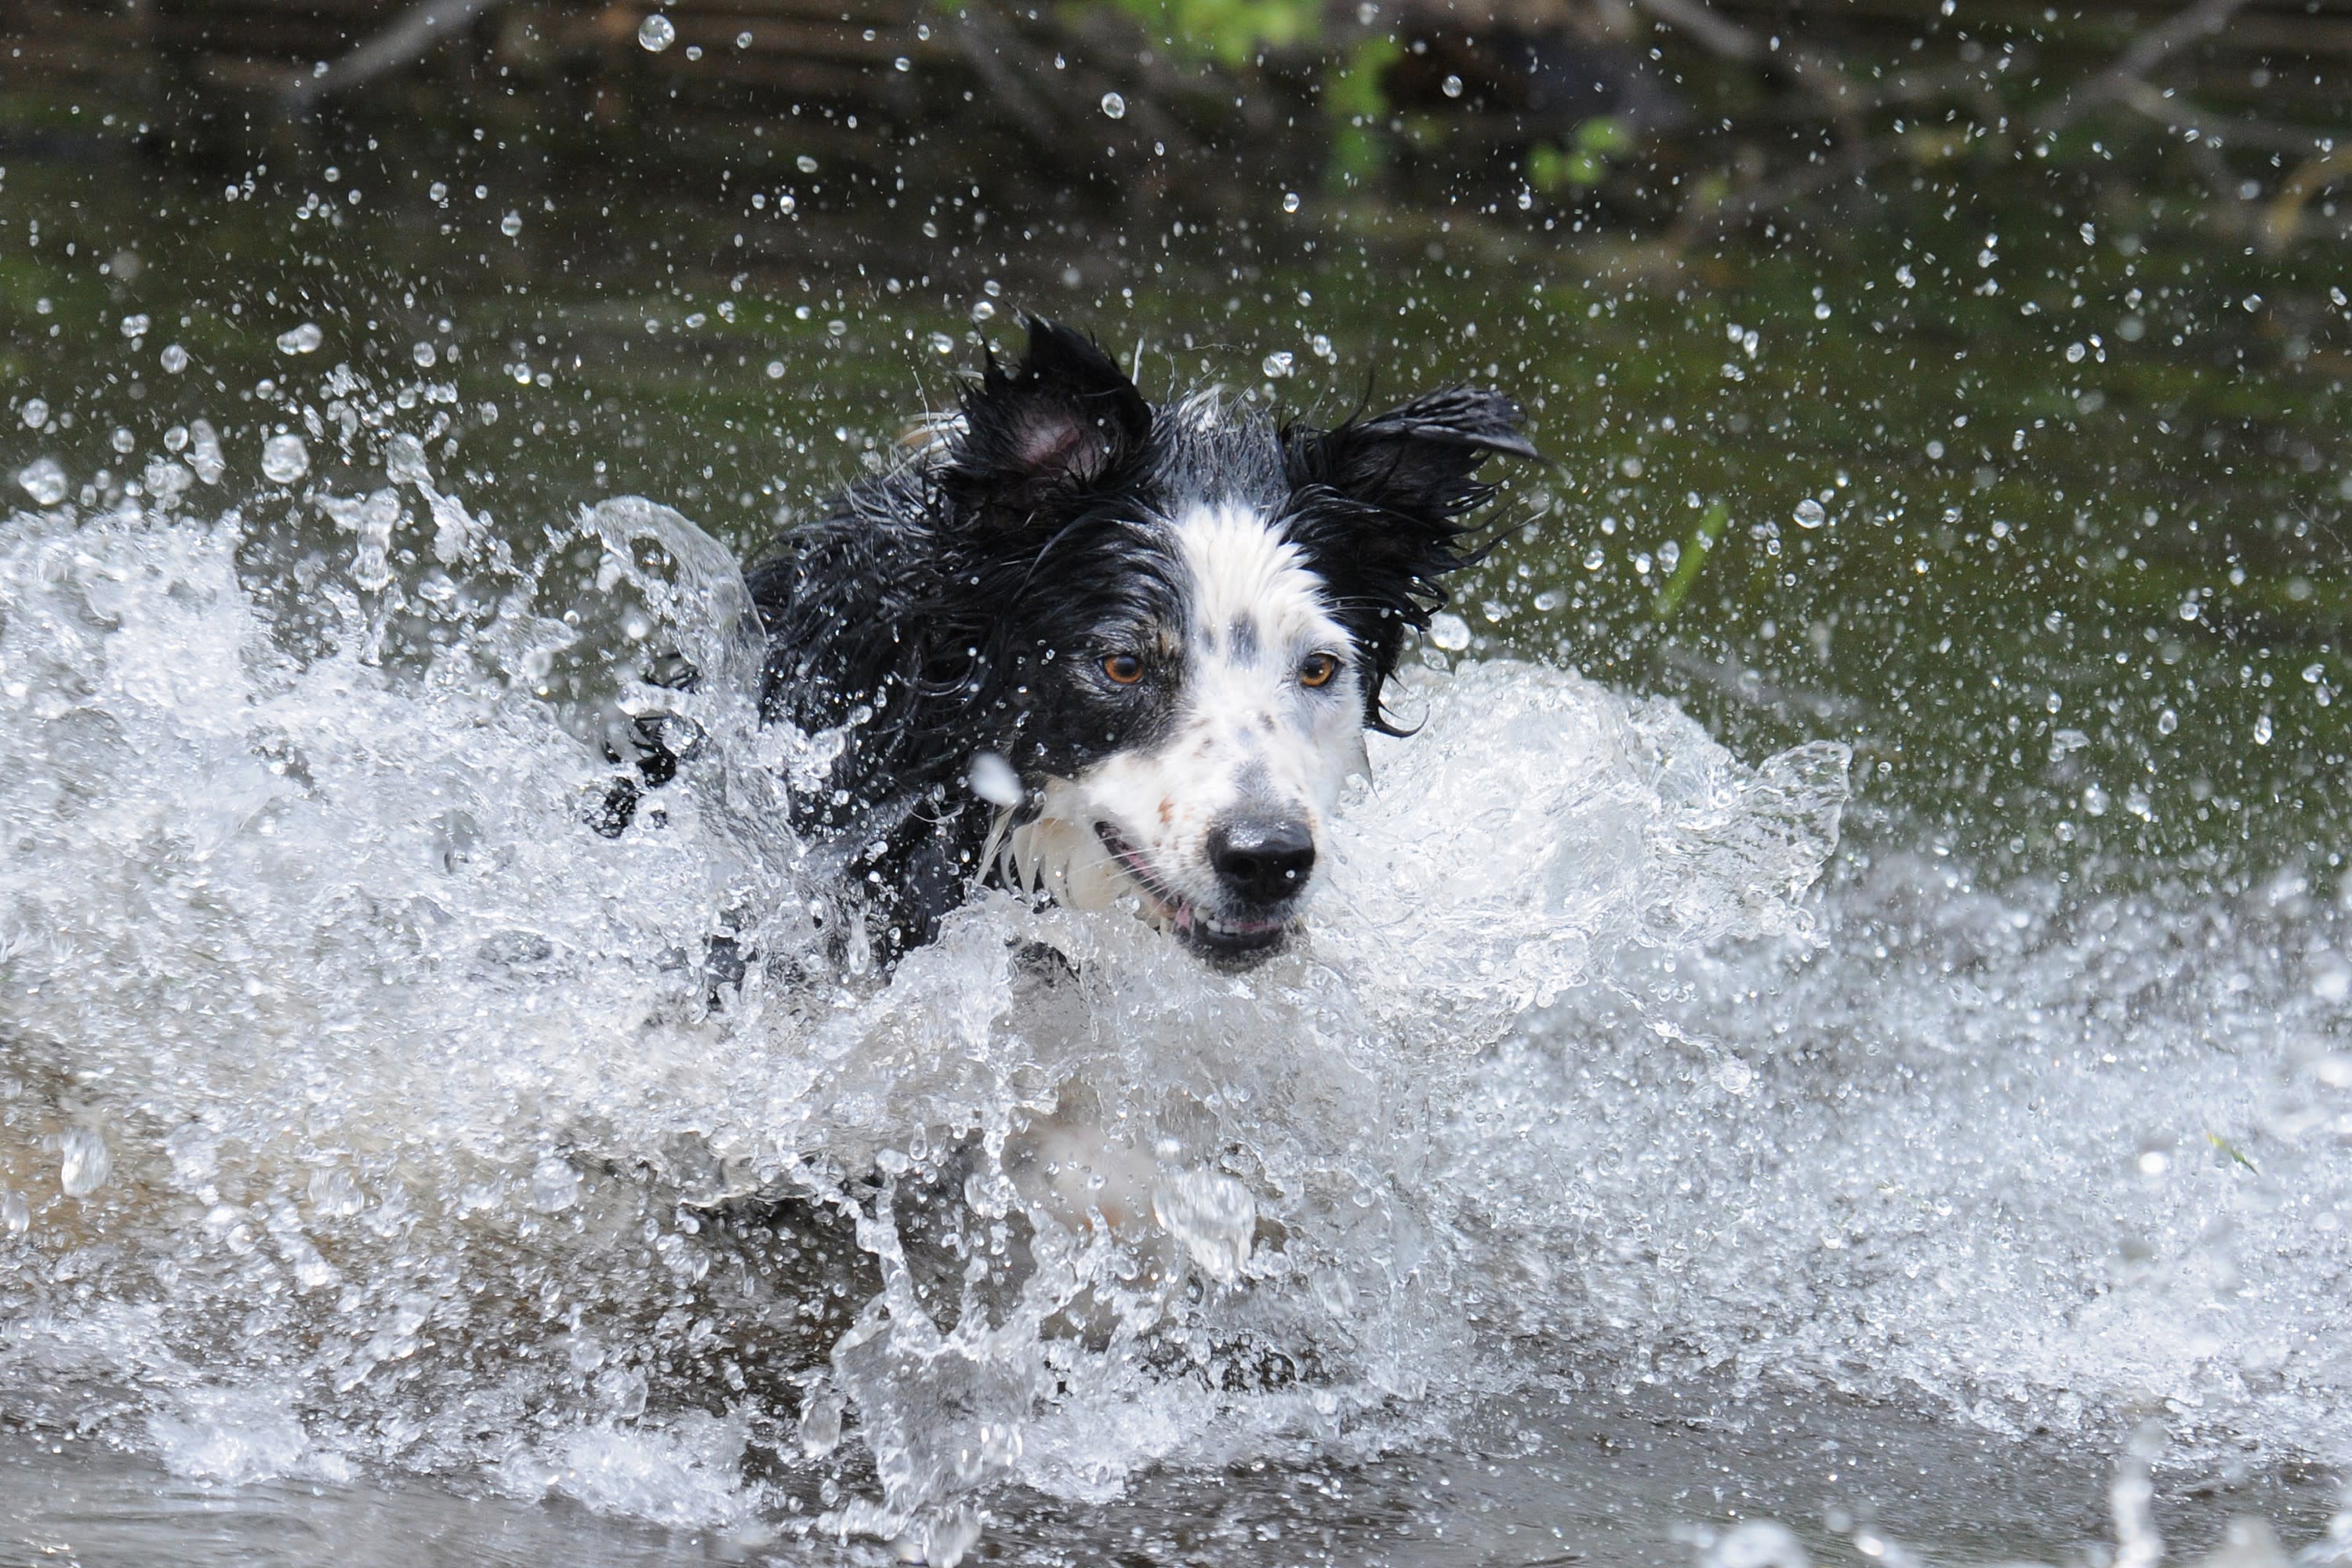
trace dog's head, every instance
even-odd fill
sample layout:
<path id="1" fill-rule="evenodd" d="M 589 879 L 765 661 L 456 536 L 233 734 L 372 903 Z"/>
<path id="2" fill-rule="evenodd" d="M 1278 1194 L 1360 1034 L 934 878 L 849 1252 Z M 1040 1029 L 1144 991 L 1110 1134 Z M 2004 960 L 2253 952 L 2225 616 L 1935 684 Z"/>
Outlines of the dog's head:
<path id="1" fill-rule="evenodd" d="M 1036 320 L 1024 360 L 1009 373 L 992 363 L 940 452 L 937 525 L 960 541 L 964 588 L 985 596 L 991 647 L 972 647 L 973 692 L 996 705 L 1002 744 L 976 760 L 975 785 L 1004 808 L 990 847 L 1011 880 L 1082 908 L 1110 907 L 1125 898 L 1209 960 L 1242 966 L 1276 952 L 1301 920 L 1342 782 L 1363 763 L 1363 728 L 1389 729 L 1381 700 L 1407 635 L 1444 601 L 1441 578 L 1470 561 L 1462 518 L 1492 493 L 1475 475 L 1491 453 L 1532 457 L 1511 402 L 1493 391 L 1449 389 L 1330 429 L 1272 426 L 1200 397 L 1153 409 L 1111 360 L 1082 335 Z"/>

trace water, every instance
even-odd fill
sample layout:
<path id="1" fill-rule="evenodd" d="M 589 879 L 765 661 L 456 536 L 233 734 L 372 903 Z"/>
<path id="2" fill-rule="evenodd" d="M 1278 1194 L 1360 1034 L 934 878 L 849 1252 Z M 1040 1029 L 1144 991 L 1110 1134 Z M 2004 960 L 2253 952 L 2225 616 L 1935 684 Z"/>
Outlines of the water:
<path id="1" fill-rule="evenodd" d="M 2336 460 L 2324 401 L 2286 395 L 2218 442 L 2158 440 L 2156 421 L 2223 431 L 2190 382 L 2120 411 L 1997 369 L 2061 363 L 2084 327 L 2010 328 L 1971 344 L 1968 427 L 1790 276 L 1718 298 L 1560 276 L 1501 307 L 1492 276 L 1433 238 L 1176 258 L 1105 331 L 1267 396 L 1402 377 L 1485 373 L 1523 388 L 1560 470 L 1514 481 L 1511 538 L 1413 655 L 1411 741 L 1376 741 L 1308 952 L 1240 981 L 1209 977 L 1139 927 L 983 900 L 884 985 L 814 940 L 804 852 L 780 826 L 801 740 L 753 725 L 739 563 L 772 521 L 883 448 L 1015 267 L 898 292 L 807 266 L 825 291 L 614 278 L 468 296 L 381 234 L 367 274 L 304 249 L 304 208 L 343 176 L 301 175 L 262 203 L 284 232 L 232 317 L 202 268 L 91 200 L 79 240 L 110 280 L 54 262 L 74 333 L 12 316 L 11 512 L 0 533 L 0 1542 L 87 1561 L 361 1559 L 397 1531 L 483 1561 L 1151 1561 L 1409 1563 L 2110 1562 L 2343 1553 L 2352 1089 L 2331 523 Z M 702 738 L 658 807 L 613 840 L 586 828 L 637 717 Z M 572 221 L 464 175 L 459 244 L 533 243 Z M 1013 248 L 1038 303 L 1097 308 L 1118 289 L 1060 277 L 1053 236 Z M 1208 289 L 1250 298 L 1180 351 Z M 1828 283 L 1906 289 L 1874 257 Z M 1076 1147 L 1102 1185 L 1043 1169 Z"/>

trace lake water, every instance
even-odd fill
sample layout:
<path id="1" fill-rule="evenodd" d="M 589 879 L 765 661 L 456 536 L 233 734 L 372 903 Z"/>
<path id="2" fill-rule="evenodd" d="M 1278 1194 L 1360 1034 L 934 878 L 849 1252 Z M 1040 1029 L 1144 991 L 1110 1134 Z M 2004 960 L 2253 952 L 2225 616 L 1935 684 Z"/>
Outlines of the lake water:
<path id="1" fill-rule="evenodd" d="M 2266 258 L 2053 177 L 1995 205 L 1925 185 L 1833 227 L 1702 253 L 1318 203 L 1196 227 L 981 216 L 952 192 L 901 211 L 782 216 L 782 185 L 696 195 L 295 149 L 251 178 L 19 156 L 0 178 L 0 1557 L 31 1562 L 459 1562 L 1603 1563 L 2351 1562 L 2352 885 L 2346 882 L 2344 309 L 2324 266 Z M 1376 742 L 1310 950 L 1240 981 L 1207 975 L 1139 927 L 985 899 L 885 984 L 818 961 L 780 794 L 806 752 L 751 723 L 738 568 L 790 515 L 886 454 L 1024 308 L 1087 323 L 1158 392 L 1206 380 L 1314 418 L 1454 378 L 1513 390 L 1553 466 L 1508 478 L 1502 543 L 1412 657 L 1413 739 Z M 1147 1169 L 1148 1236 L 1067 1227 L 1022 1199 L 1021 1131 L 1068 1091 Z M 654 821 L 606 840 L 582 822 L 613 775 L 599 743 L 658 705 L 706 737 Z M 740 986 L 709 986 L 713 937 L 756 955 Z M 706 676 L 690 694 L 646 683 L 682 657 Z"/>

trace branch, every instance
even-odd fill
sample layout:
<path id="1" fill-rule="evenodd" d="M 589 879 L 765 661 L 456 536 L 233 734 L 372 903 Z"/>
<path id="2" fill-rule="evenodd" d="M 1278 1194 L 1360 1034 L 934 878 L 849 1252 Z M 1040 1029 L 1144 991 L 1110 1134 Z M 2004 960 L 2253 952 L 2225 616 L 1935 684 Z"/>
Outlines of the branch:
<path id="1" fill-rule="evenodd" d="M 2200 0 L 2159 26 L 2139 37 L 2105 70 L 2077 89 L 2069 90 L 2051 110 L 2038 119 L 2033 130 L 2044 135 L 2055 134 L 2104 103 L 2127 98 L 2137 88 L 2146 88 L 2145 76 L 2176 50 L 2220 31 L 2244 5 L 2247 0 Z"/>
<path id="2" fill-rule="evenodd" d="M 1061 121 L 1049 101 L 1041 101 L 1022 79 L 1022 75 L 1000 58 L 1001 39 L 1018 39 L 1019 36 L 1005 20 L 984 32 L 968 7 L 949 25 L 961 53 L 986 88 L 992 102 L 1016 121 L 1038 146 L 1053 145 L 1063 135 Z"/>
<path id="3" fill-rule="evenodd" d="M 362 84 L 421 59 L 445 37 L 466 27 L 502 0 L 421 0 L 394 22 L 324 68 L 292 80 L 281 89 L 280 99 L 288 113 L 307 114 L 320 100 Z"/>
<path id="4" fill-rule="evenodd" d="M 2134 81 L 2116 95 L 2122 105 L 2173 132 L 2194 132 L 2193 139 L 2213 148 L 2241 145 L 2308 157 L 2330 152 L 2337 137 L 2268 121 L 2208 115 L 2144 81 Z"/>
<path id="5" fill-rule="evenodd" d="M 1747 63 L 1761 59 L 1769 52 L 1764 43 L 1746 28 L 1712 12 L 1699 0 L 1639 0 L 1659 21 L 1688 35 L 1710 52 L 1723 58 Z"/>

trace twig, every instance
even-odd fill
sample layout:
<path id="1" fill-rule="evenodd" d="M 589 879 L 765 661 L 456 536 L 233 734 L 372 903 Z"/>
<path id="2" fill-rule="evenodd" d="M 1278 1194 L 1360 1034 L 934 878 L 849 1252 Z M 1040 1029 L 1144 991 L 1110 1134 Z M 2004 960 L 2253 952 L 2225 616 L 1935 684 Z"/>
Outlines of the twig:
<path id="1" fill-rule="evenodd" d="M 2131 83 L 2118 95 L 2118 102 L 2172 132 L 2195 131 L 2197 140 L 2213 148 L 2241 145 L 2307 156 L 2327 153 L 2336 138 L 2273 122 L 2208 115 L 2144 81 Z"/>
<path id="2" fill-rule="evenodd" d="M 1053 145 L 1062 135 L 1061 122 L 1049 105 L 1033 94 L 1018 74 L 1000 58 L 998 39 L 1018 37 L 1013 28 L 1003 21 L 984 33 L 968 9 L 950 26 L 963 58 L 982 79 L 994 104 L 1013 117 L 1039 146 Z"/>
<path id="3" fill-rule="evenodd" d="M 2178 48 L 2219 32 L 2244 5 L 2247 0 L 2200 0 L 2161 26 L 2136 38 L 2107 68 L 2065 95 L 2036 121 L 2034 129 L 2044 136 L 2056 133 L 2104 103 L 2126 98 L 2137 88 L 2145 88 L 2145 76 Z"/>
<path id="4" fill-rule="evenodd" d="M 502 0 L 421 0 L 389 26 L 320 70 L 295 79 L 279 94 L 288 112 L 298 115 L 307 113 L 320 100 L 362 84 L 422 58 L 445 37 L 466 27 Z"/>
<path id="5" fill-rule="evenodd" d="M 1639 0 L 1643 6 L 1665 24 L 1687 34 L 1708 51 L 1723 58 L 1747 63 L 1761 59 L 1769 52 L 1761 40 L 1746 28 L 1712 12 L 1699 0 Z"/>
<path id="6" fill-rule="evenodd" d="M 2352 147 L 2343 147 L 2309 160 L 2295 169 L 2273 197 L 2265 217 L 2266 243 L 2273 252 L 2285 250 L 2301 230 L 2305 209 L 2324 187 L 2352 174 Z"/>

